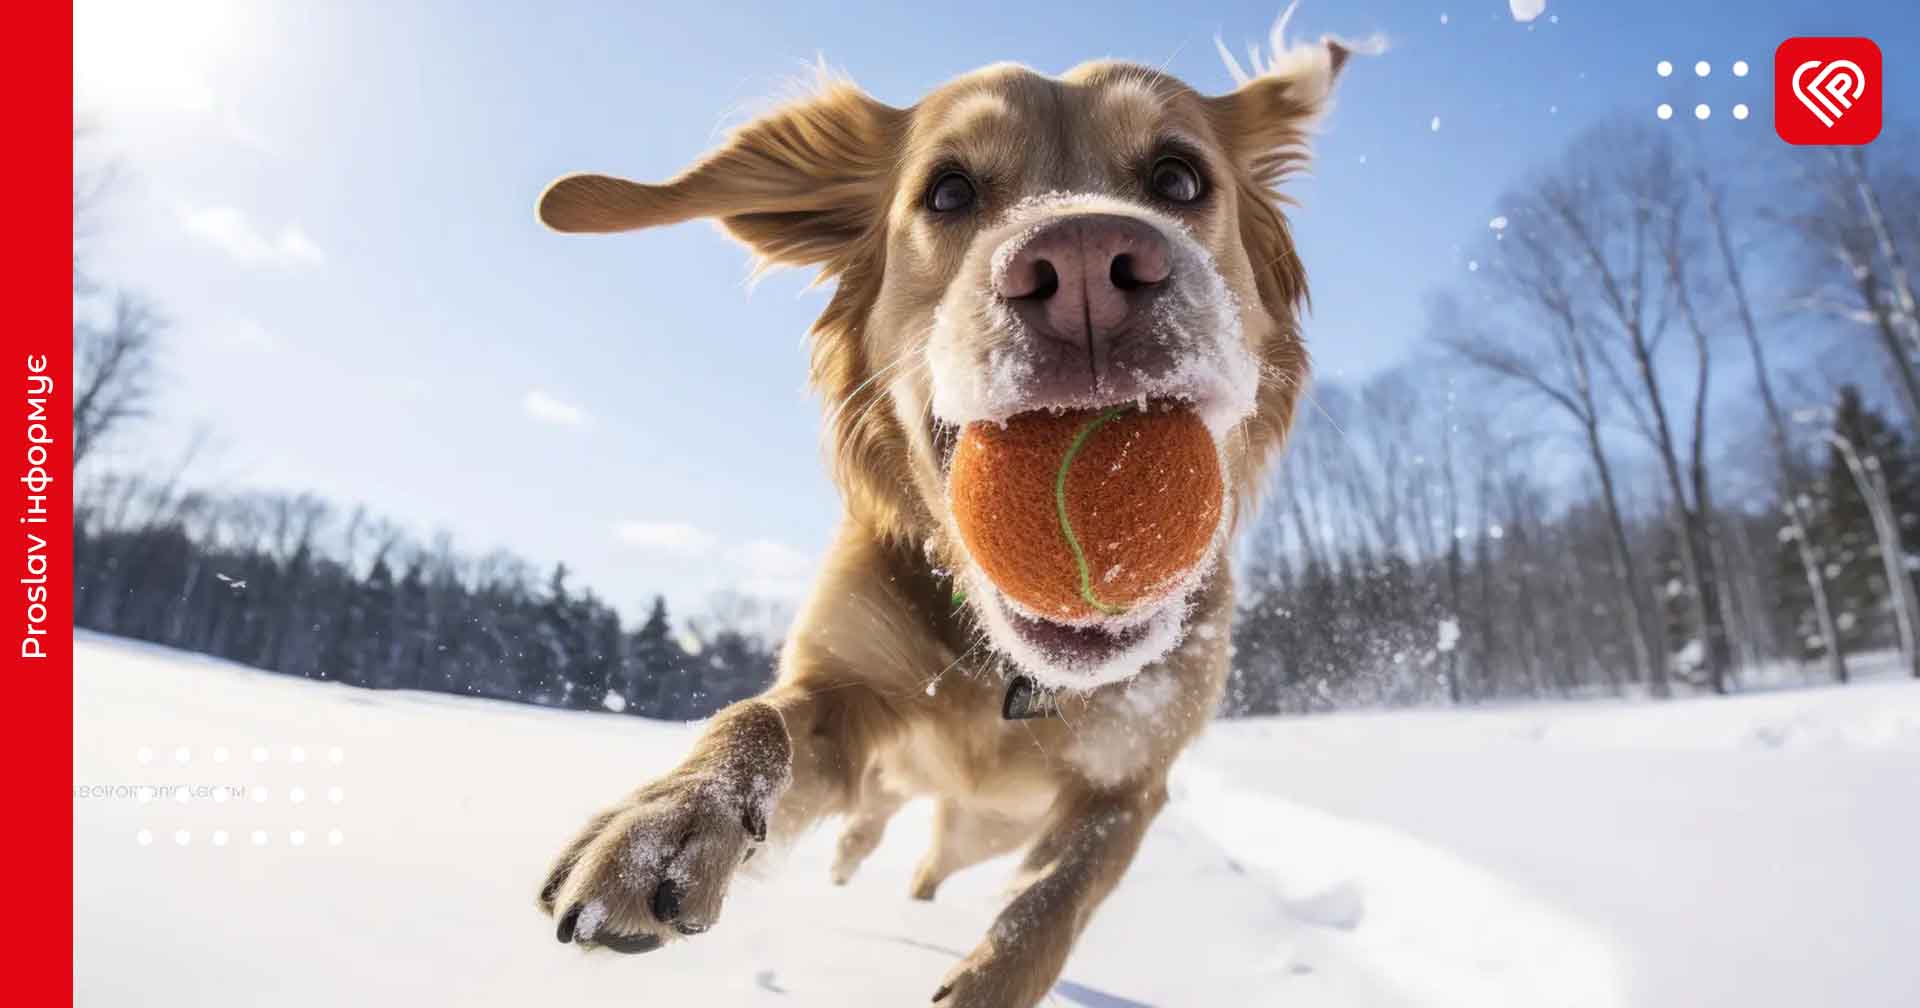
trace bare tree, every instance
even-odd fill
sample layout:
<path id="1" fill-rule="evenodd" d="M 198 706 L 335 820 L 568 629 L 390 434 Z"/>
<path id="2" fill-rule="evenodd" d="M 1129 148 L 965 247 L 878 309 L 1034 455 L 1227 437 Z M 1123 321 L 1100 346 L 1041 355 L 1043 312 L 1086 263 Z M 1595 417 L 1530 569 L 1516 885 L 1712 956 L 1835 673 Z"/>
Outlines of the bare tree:
<path id="1" fill-rule="evenodd" d="M 1685 272 L 1694 240 L 1690 226 L 1689 191 L 1670 140 L 1640 126 L 1612 125 L 1593 130 L 1575 143 L 1559 168 L 1534 185 L 1523 202 L 1522 228 L 1542 234 L 1532 251 L 1555 258 L 1593 335 L 1594 360 L 1619 392 L 1634 427 L 1653 451 L 1666 482 L 1683 571 L 1707 680 L 1716 693 L 1727 691 L 1731 657 L 1713 559 L 1705 448 L 1711 340 L 1694 304 L 1694 279 Z M 1667 384 L 1676 367 L 1661 345 L 1666 332 L 1678 321 L 1692 335 L 1691 391 L 1685 428 L 1671 414 Z"/>
<path id="2" fill-rule="evenodd" d="M 1549 404 L 1575 424 L 1596 478 L 1608 532 L 1617 597 L 1615 607 L 1631 644 L 1636 676 L 1646 678 L 1654 695 L 1664 697 L 1670 692 L 1665 657 L 1651 648 L 1652 633 L 1641 597 L 1641 571 L 1626 529 L 1615 469 L 1602 429 L 1606 418 L 1600 348 L 1596 346 L 1593 328 L 1578 299 L 1574 265 L 1556 246 L 1557 234 L 1545 225 L 1550 209 L 1535 193 L 1509 199 L 1519 220 L 1501 233 L 1506 253 L 1492 257 L 1485 273 L 1502 299 L 1520 310 L 1524 336 L 1489 324 L 1470 324 L 1457 303 L 1445 298 L 1435 303 L 1435 336 L 1471 369 L 1511 385 Z"/>
<path id="3" fill-rule="evenodd" d="M 166 323 L 144 299 L 123 293 L 114 299 L 109 317 L 104 323 L 88 319 L 77 309 L 74 321 L 73 424 L 72 462 L 76 467 L 109 434 L 148 411 L 153 390 L 156 344 Z M 73 284 L 76 300 L 95 295 L 101 286 L 86 266 L 88 245 L 99 230 L 104 204 L 118 176 L 116 163 L 85 153 L 95 130 L 88 125 L 76 124 L 73 131 L 75 153 L 73 169 Z"/>
<path id="4" fill-rule="evenodd" d="M 1920 356 L 1920 303 L 1916 296 L 1915 285 L 1876 184 L 1867 169 L 1865 150 L 1859 147 L 1829 152 L 1852 185 L 1859 212 L 1873 238 L 1880 256 L 1880 263 L 1887 277 L 1890 298 L 1909 355 Z"/>
<path id="5" fill-rule="evenodd" d="M 155 375 L 157 343 L 165 323 L 147 303 L 138 297 L 123 294 L 116 298 L 110 319 L 104 324 L 75 319 L 74 338 L 73 461 L 76 466 L 109 435 L 123 426 L 126 422 L 146 415 L 151 405 Z"/>
<path id="6" fill-rule="evenodd" d="M 1825 315 L 1869 326 L 1887 361 L 1889 377 L 1913 430 L 1920 431 L 1920 321 L 1913 318 L 1913 286 L 1895 227 L 1914 224 L 1885 213 L 1882 191 L 1893 186 L 1909 191 L 1918 184 L 1909 170 L 1897 164 L 1884 170 L 1893 180 L 1878 177 L 1859 150 L 1850 155 L 1834 153 L 1802 162 L 1801 186 L 1814 194 L 1813 204 L 1793 221 L 1820 282 L 1802 296 L 1802 304 Z"/>
<path id="7" fill-rule="evenodd" d="M 1341 509 L 1330 497 L 1332 481 L 1328 476 L 1342 452 L 1348 450 L 1340 423 L 1326 405 L 1330 401 L 1337 410 L 1345 399 L 1335 386 L 1323 383 L 1310 393 L 1295 426 L 1288 452 L 1276 473 L 1277 517 L 1284 514 L 1285 524 L 1298 544 L 1303 564 L 1331 568 L 1339 554 L 1334 518 Z"/>
<path id="8" fill-rule="evenodd" d="M 1741 256 L 1736 249 L 1724 211 L 1725 193 L 1702 168 L 1695 176 L 1716 250 L 1747 347 L 1777 469 L 1785 517 L 1814 610 L 1817 628 L 1825 645 L 1827 667 L 1833 680 L 1843 683 L 1849 679 L 1845 659 L 1822 568 L 1810 534 L 1811 517 L 1806 513 L 1805 474 L 1797 471 L 1797 456 L 1790 447 L 1787 418 L 1774 391 L 1771 374 L 1746 282 Z"/>

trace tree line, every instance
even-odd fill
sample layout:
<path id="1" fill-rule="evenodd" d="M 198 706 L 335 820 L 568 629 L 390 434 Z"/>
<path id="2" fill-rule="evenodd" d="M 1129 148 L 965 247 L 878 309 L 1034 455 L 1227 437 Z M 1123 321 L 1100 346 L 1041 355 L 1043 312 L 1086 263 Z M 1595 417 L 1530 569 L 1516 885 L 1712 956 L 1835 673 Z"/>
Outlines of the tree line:
<path id="1" fill-rule="evenodd" d="M 1560 158 L 1526 175 L 1490 211 L 1488 230 L 1463 248 L 1463 278 L 1434 292 L 1418 357 L 1356 385 L 1320 384 L 1303 407 L 1296 435 L 1244 551 L 1232 710 L 1310 710 L 1365 704 L 1735 690 L 1764 682 L 1849 679 L 1863 652 L 1897 648 L 1903 668 L 1919 674 L 1920 489 L 1915 488 L 1920 409 L 1920 326 L 1910 265 L 1920 253 L 1920 182 L 1908 139 L 1883 140 L 1874 150 L 1801 148 L 1787 153 L 1682 149 L 1664 128 L 1610 121 L 1576 138 Z"/>
<path id="2" fill-rule="evenodd" d="M 718 596 L 707 614 L 676 629 L 658 595 L 640 626 L 625 629 L 616 611 L 591 591 L 573 586 L 563 564 L 540 578 L 526 562 L 504 552 L 472 559 L 455 551 L 444 536 L 429 548 L 410 543 L 391 523 L 371 520 L 358 511 L 342 516 L 312 495 L 187 493 L 131 476 L 90 479 L 75 512 L 75 625 L 230 659 L 277 672 L 371 688 L 430 690 L 578 709 L 599 709 L 673 720 L 701 718 L 770 684 L 777 655 L 762 604 L 737 596 Z"/>

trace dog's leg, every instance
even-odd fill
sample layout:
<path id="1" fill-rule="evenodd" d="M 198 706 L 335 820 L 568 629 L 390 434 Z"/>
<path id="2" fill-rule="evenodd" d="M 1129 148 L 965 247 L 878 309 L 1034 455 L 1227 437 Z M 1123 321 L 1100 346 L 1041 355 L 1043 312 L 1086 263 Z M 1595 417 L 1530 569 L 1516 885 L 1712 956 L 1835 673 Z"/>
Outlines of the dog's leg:
<path id="1" fill-rule="evenodd" d="M 884 708 L 869 689 L 855 683 L 835 689 L 791 681 L 720 712 L 680 766 L 589 821 L 556 861 L 538 895 L 541 911 L 558 916 L 560 941 L 630 952 L 648 952 L 679 936 L 701 933 L 714 924 L 735 869 L 769 833 L 791 836 L 822 815 L 843 810 L 853 795 L 848 768 L 866 765 L 868 748 L 886 719 Z"/>
<path id="2" fill-rule="evenodd" d="M 891 818 L 907 802 L 907 797 L 887 787 L 880 765 L 875 763 L 864 776 L 857 801 L 839 838 L 831 878 L 835 885 L 845 885 L 864 861 L 878 845 Z"/>
<path id="3" fill-rule="evenodd" d="M 954 873 L 1016 849 L 1033 836 L 1037 824 L 1031 820 L 1019 820 L 992 813 L 970 811 L 952 800 L 941 800 L 936 809 L 933 843 L 916 870 L 910 893 L 914 900 L 931 901 L 939 886 Z"/>
<path id="4" fill-rule="evenodd" d="M 977 948 L 949 973 L 932 1000 L 943 1008 L 1032 1008 L 1047 994 L 1064 966 L 1069 951 L 1096 908 L 1123 875 L 1149 825 L 1167 799 L 1163 782 L 1118 790 L 1094 790 L 1084 785 L 1070 786 L 1056 802 L 1037 841 L 1027 855 L 1015 892 Z"/>

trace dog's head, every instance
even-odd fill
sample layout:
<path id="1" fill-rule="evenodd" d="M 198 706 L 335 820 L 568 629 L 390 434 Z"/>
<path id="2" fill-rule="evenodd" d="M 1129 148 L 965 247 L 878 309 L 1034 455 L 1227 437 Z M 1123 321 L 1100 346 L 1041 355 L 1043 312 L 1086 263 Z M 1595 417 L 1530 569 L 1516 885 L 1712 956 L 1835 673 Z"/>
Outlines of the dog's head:
<path id="1" fill-rule="evenodd" d="M 989 641 L 1046 683 L 1083 688 L 1126 677 L 1170 649 L 1189 608 L 1179 597 L 1119 625 L 1068 627 L 1035 619 L 996 591 L 966 554 L 947 504 L 946 468 L 957 430 L 1033 410 L 1167 399 L 1189 402 L 1212 430 L 1239 513 L 1248 505 L 1290 423 L 1308 365 L 1296 322 L 1306 282 L 1273 187 L 1306 158 L 1306 139 L 1348 51 L 1331 40 L 1277 50 L 1231 93 L 1211 98 L 1154 69 L 1113 62 L 1088 63 L 1056 79 L 1006 64 L 957 78 L 908 110 L 885 106 L 845 82 L 834 82 L 737 130 L 724 145 L 669 182 L 650 186 L 599 175 L 566 176 L 542 195 L 540 217 L 561 232 L 618 232 L 708 216 L 753 250 L 763 266 L 818 266 L 837 288 L 812 333 L 812 379 L 828 406 L 827 449 L 852 516 L 887 539 L 926 546 L 934 563 L 953 572 Z"/>

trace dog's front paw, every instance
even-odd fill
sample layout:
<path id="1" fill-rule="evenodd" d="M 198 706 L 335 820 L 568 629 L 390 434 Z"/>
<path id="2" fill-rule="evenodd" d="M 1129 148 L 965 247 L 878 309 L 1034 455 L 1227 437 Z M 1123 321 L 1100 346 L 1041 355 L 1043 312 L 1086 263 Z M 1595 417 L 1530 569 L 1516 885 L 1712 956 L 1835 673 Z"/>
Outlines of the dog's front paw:
<path id="1" fill-rule="evenodd" d="M 1057 969 L 1048 967 L 1031 956 L 1024 956 L 1012 950 L 998 951 L 989 943 L 983 943 L 950 971 L 933 994 L 931 1001 L 938 1008 L 1032 1008 L 1051 988 Z"/>
<path id="2" fill-rule="evenodd" d="M 594 817 L 563 852 L 548 875 L 538 897 L 541 910 L 556 917 L 558 941 L 630 953 L 651 952 L 674 938 L 702 933 L 715 923 L 734 871 L 766 837 L 768 816 L 788 781 L 788 762 L 783 758 L 750 765 L 725 760 L 685 767 L 636 793 L 631 799 Z"/>

